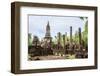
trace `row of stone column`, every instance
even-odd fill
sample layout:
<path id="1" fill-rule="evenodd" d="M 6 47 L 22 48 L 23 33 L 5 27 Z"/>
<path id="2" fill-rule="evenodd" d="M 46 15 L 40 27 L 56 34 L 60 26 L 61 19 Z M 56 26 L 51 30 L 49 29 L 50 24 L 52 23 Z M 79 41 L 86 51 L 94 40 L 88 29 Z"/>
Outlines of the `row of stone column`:
<path id="1" fill-rule="evenodd" d="M 81 46 L 81 28 L 79 26 L 78 30 L 79 36 L 79 43 Z M 70 42 L 71 44 L 73 39 L 72 38 L 72 26 L 70 26 Z"/>
<path id="2" fill-rule="evenodd" d="M 81 46 L 81 39 L 82 41 L 81 34 L 81 28 L 79 26 L 78 30 L 79 38 L 79 43 Z M 71 44 L 73 40 L 72 35 L 72 26 L 70 26 L 70 42 Z M 62 33 L 58 32 L 58 44 L 62 43 L 61 42 L 61 34 Z M 65 38 L 67 35 L 67 31 L 63 36 L 63 42 L 65 46 L 66 40 L 66 38 Z"/>

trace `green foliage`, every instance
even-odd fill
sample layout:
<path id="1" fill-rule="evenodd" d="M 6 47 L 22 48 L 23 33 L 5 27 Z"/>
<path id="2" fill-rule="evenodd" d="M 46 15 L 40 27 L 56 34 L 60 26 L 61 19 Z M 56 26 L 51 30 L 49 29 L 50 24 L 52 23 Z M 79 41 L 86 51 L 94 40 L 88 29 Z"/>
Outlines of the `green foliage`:
<path id="1" fill-rule="evenodd" d="M 85 24 L 84 31 L 82 33 L 82 38 L 84 42 L 85 45 L 83 46 L 86 46 L 88 42 L 88 22 L 87 20 Z"/>
<path id="2" fill-rule="evenodd" d="M 35 44 L 36 47 L 37 45 L 38 44 L 40 43 L 38 36 L 34 36 L 32 43 Z"/>
<path id="3" fill-rule="evenodd" d="M 75 59 L 75 55 L 73 55 L 67 54 L 66 57 L 68 59 Z"/>
<path id="4" fill-rule="evenodd" d="M 58 44 L 58 40 L 63 48 L 64 46 L 64 41 L 66 41 L 68 41 L 66 40 L 70 38 L 66 35 L 62 35 L 59 31 L 58 36 L 55 36 L 54 40 L 53 38 L 53 43 L 51 44 Z M 66 43 L 67 42 L 65 42 L 65 43 Z"/>
<path id="5" fill-rule="evenodd" d="M 30 34 L 28 34 L 28 46 L 31 46 L 32 44 L 32 35 Z"/>
<path id="6" fill-rule="evenodd" d="M 88 18 L 86 17 L 79 17 L 80 19 L 84 21 L 84 20 Z"/>
<path id="7" fill-rule="evenodd" d="M 82 34 L 81 32 L 83 43 L 84 41 L 84 46 L 83 44 L 84 47 L 88 45 L 88 20 L 85 21 L 86 18 L 87 20 L 87 17 L 80 17 L 80 19 L 82 19 L 85 23 L 83 30 Z M 79 36 L 78 31 L 76 31 L 72 38 L 73 38 L 73 41 L 76 41 L 74 42 L 79 43 Z"/>
<path id="8" fill-rule="evenodd" d="M 84 20 L 84 17 L 78 17 L 83 20 Z"/>
<path id="9" fill-rule="evenodd" d="M 56 38 L 53 38 L 52 42 L 53 41 L 52 45 L 53 44 L 57 44 L 57 36 L 54 37 Z"/>
<path id="10" fill-rule="evenodd" d="M 33 44 L 35 42 L 39 42 L 39 38 L 36 36 L 34 36 L 33 40 Z"/>
<path id="11" fill-rule="evenodd" d="M 78 31 L 76 31 L 74 36 L 73 37 L 73 41 L 77 43 L 79 43 L 79 36 Z"/>

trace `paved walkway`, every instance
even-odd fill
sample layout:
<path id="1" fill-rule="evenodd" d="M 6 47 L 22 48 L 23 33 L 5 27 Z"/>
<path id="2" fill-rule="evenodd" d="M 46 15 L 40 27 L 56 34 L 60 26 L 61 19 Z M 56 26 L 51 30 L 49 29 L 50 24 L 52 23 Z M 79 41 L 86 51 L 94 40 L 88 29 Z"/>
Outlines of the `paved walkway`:
<path id="1" fill-rule="evenodd" d="M 72 55 L 60 56 L 48 55 L 50 56 L 37 56 L 30 58 L 33 60 L 51 60 L 64 59 L 75 59 L 75 55 Z"/>
<path id="2" fill-rule="evenodd" d="M 65 56 L 56 56 L 50 55 L 48 56 L 38 56 L 32 57 L 32 60 L 50 60 L 61 59 L 65 59 Z"/>

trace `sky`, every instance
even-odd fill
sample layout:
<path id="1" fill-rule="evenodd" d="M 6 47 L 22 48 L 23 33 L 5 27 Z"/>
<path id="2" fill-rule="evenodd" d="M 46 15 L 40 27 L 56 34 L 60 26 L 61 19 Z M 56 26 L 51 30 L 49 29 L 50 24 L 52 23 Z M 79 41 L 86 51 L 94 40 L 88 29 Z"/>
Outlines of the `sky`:
<path id="1" fill-rule="evenodd" d="M 40 40 L 41 38 L 45 37 L 47 23 L 49 22 L 50 28 L 50 32 L 52 37 L 55 38 L 53 37 L 57 36 L 57 33 L 60 32 L 63 34 L 65 34 L 66 31 L 68 36 L 69 34 L 70 36 L 70 26 L 72 26 L 73 34 L 77 31 L 78 31 L 79 26 L 82 30 L 83 32 L 84 25 L 84 21 L 78 17 L 74 17 L 64 16 L 50 16 L 36 15 L 29 15 L 28 18 L 28 22 L 29 20 L 28 25 L 28 33 L 31 33 L 34 37 L 34 35 L 39 37 Z"/>

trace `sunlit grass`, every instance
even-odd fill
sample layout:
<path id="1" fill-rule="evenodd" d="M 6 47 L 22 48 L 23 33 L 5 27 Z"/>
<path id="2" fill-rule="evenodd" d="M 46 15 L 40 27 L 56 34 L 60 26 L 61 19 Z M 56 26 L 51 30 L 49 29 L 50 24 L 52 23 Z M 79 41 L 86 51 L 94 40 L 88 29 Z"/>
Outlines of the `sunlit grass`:
<path id="1" fill-rule="evenodd" d="M 68 54 L 66 56 L 67 59 L 75 59 L 75 54 L 72 55 Z"/>

